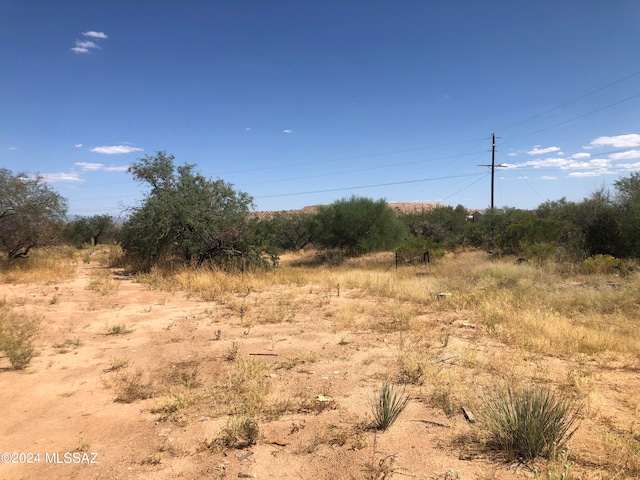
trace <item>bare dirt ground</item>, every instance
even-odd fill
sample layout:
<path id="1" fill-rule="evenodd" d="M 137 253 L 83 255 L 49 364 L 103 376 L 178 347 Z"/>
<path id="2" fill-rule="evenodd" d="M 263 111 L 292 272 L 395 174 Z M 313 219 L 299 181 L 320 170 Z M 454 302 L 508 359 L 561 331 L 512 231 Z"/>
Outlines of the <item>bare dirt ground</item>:
<path id="1" fill-rule="evenodd" d="M 294 316 L 278 320 L 247 323 L 244 314 L 215 301 L 206 302 L 175 292 L 153 290 L 114 269 L 106 281 L 118 282 L 108 293 L 87 288 L 96 271 L 103 268 L 95 262 L 78 265 L 74 280 L 42 285 L 0 285 L 0 300 L 42 318 L 37 355 L 23 372 L 11 370 L 8 360 L 0 356 L 1 422 L 0 451 L 32 454 L 0 465 L 0 479 L 70 478 L 79 479 L 261 478 L 266 479 L 386 479 L 393 478 L 452 479 L 533 478 L 531 468 L 517 464 L 507 464 L 469 440 L 474 433 L 460 411 L 448 415 L 430 400 L 433 386 L 412 386 L 412 400 L 393 427 L 382 433 L 360 428 L 371 415 L 371 402 L 396 357 L 397 334 L 361 329 L 336 329 L 336 314 L 357 294 L 345 289 L 332 295 L 304 284 L 295 294 L 299 307 Z M 210 448 L 228 419 L 207 393 L 219 386 L 238 356 L 265 363 L 264 380 L 270 385 L 268 398 L 274 412 L 270 418 L 260 418 L 257 444 L 244 448 Z M 445 342 L 433 350 L 433 363 L 440 368 L 455 368 L 455 358 L 472 351 L 481 356 L 493 348 L 465 312 L 452 313 L 436 318 L 424 318 L 439 332 L 449 332 Z M 193 395 L 199 398 L 175 415 L 162 415 L 158 407 L 162 398 L 182 390 L 191 378 Z M 137 373 L 154 396 L 129 403 L 117 402 L 123 380 Z M 254 311 L 269 307 L 274 293 L 246 293 Z M 615 372 L 601 381 L 638 388 L 634 373 L 625 378 Z M 587 427 L 572 440 L 579 448 L 595 430 Z M 132 331 L 107 335 L 114 326 L 127 326 Z M 480 388 L 481 380 L 470 379 L 466 388 Z M 126 358 L 127 365 L 120 369 L 118 362 Z"/>

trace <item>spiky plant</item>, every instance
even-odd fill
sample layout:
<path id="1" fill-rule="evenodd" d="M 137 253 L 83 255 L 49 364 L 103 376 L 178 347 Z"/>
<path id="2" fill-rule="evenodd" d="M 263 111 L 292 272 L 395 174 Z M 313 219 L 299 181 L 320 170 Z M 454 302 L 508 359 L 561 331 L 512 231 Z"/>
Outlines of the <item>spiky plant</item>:
<path id="1" fill-rule="evenodd" d="M 406 387 L 397 387 L 385 381 L 383 383 L 379 393 L 372 405 L 372 411 L 374 419 L 373 426 L 375 429 L 385 431 L 395 422 L 400 414 L 406 407 L 410 400 L 410 396 L 406 391 Z"/>
<path id="2" fill-rule="evenodd" d="M 512 457 L 532 459 L 538 456 L 553 457 L 556 451 L 560 451 L 575 432 L 582 408 L 581 404 L 572 399 L 563 397 L 549 388 L 537 386 L 528 386 L 521 388 L 515 388 L 508 384 L 504 387 L 495 389 L 493 393 L 483 399 L 484 407 L 482 414 L 482 422 L 497 446 L 505 451 Z"/>

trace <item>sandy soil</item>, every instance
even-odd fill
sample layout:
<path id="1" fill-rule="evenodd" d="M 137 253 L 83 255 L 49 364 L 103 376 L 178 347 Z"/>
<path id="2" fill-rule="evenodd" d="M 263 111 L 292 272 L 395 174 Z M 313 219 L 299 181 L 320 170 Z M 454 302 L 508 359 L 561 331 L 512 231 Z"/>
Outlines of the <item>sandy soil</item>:
<path id="1" fill-rule="evenodd" d="M 393 478 L 451 479 L 534 478 L 530 469 L 518 464 L 508 465 L 468 441 L 471 429 L 460 411 L 448 417 L 430 401 L 431 386 L 412 386 L 412 400 L 395 424 L 383 434 L 356 428 L 370 416 L 370 405 L 394 355 L 394 337 L 366 330 L 336 331 L 333 313 L 350 300 L 350 291 L 328 299 L 308 288 L 297 293 L 305 301 L 294 317 L 278 323 L 261 322 L 248 326 L 234 311 L 217 302 L 203 302 L 180 293 L 152 290 L 118 271 L 111 272 L 119 287 L 106 294 L 88 288 L 90 277 L 99 264 L 80 264 L 74 281 L 37 285 L 0 285 L 0 297 L 9 305 L 42 318 L 37 356 L 23 372 L 11 370 L 7 358 L 0 357 L 0 381 L 2 413 L 0 420 L 0 451 L 26 454 L 0 466 L 0 479 L 70 478 L 79 479 L 261 478 L 266 479 L 374 479 Z M 171 392 L 171 371 L 190 372 L 197 380 L 196 392 L 202 393 L 227 373 L 234 344 L 239 347 L 237 354 L 266 361 L 271 403 L 291 401 L 299 407 L 259 420 L 258 442 L 249 448 L 218 450 L 206 447 L 217 437 L 229 417 L 217 414 L 210 401 L 196 401 L 178 418 L 163 419 L 156 411 L 159 399 Z M 462 313 L 431 320 L 436 328 L 452 332 L 445 347 L 435 350 L 433 361 L 448 369 L 457 354 L 471 349 L 482 355 L 488 344 L 476 342 L 480 331 L 469 327 L 469 318 Z M 156 396 L 130 403 L 117 402 L 119 379 L 138 370 L 151 384 Z M 314 360 L 283 369 L 280 362 L 293 352 L 314 354 Z M 120 323 L 132 327 L 130 334 L 106 335 L 109 328 Z M 115 359 L 127 358 L 128 367 L 118 370 L 112 368 Z M 253 305 L 268 304 L 268 298 L 256 295 Z"/>

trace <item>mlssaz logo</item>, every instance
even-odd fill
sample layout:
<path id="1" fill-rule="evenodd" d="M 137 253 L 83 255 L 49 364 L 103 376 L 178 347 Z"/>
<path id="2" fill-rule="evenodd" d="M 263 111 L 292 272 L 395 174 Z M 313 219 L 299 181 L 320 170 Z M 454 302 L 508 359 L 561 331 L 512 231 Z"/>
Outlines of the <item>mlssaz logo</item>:
<path id="1" fill-rule="evenodd" d="M 83 452 L 66 452 L 62 453 L 58 452 L 53 452 L 51 453 L 45 453 L 45 459 L 46 463 L 59 464 L 97 464 L 98 453 L 93 452 L 89 453 Z"/>

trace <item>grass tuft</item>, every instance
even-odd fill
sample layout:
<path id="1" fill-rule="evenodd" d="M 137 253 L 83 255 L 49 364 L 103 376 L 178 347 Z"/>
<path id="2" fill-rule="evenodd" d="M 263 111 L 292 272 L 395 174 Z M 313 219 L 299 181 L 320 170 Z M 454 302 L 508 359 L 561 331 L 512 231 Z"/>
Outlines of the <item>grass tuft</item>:
<path id="1" fill-rule="evenodd" d="M 400 388 L 394 386 L 387 382 L 384 382 L 379 393 L 372 406 L 372 412 L 374 417 L 373 426 L 375 429 L 385 431 L 396 421 L 400 414 L 406 407 L 410 401 L 410 397 L 405 387 Z"/>
<path id="2" fill-rule="evenodd" d="M 259 432 L 259 427 L 257 421 L 250 417 L 242 415 L 235 415 L 229 418 L 218 441 L 222 447 L 240 449 L 254 445 L 257 441 Z"/>
<path id="3" fill-rule="evenodd" d="M 582 408 L 582 404 L 578 404 L 573 400 L 565 398 L 545 387 L 532 386 L 516 389 L 507 383 L 506 387 L 498 388 L 489 396 L 483 399 L 484 407 L 482 414 L 482 422 L 495 444 L 512 458 L 532 459 L 538 456 L 553 458 L 558 450 L 562 449 L 575 432 Z"/>
<path id="4" fill-rule="evenodd" d="M 106 335 L 124 335 L 133 332 L 133 329 L 129 328 L 126 324 L 121 323 L 108 327 L 107 326 L 107 330 Z"/>

